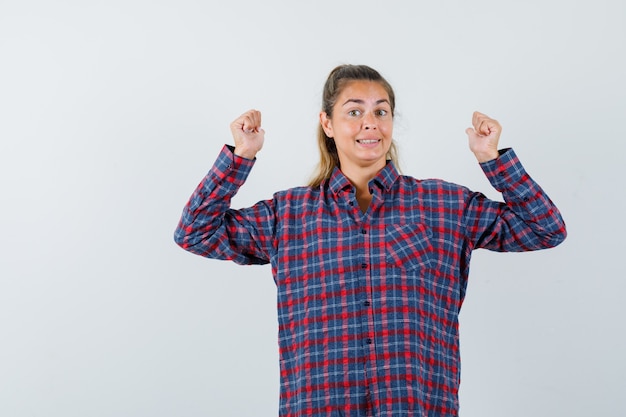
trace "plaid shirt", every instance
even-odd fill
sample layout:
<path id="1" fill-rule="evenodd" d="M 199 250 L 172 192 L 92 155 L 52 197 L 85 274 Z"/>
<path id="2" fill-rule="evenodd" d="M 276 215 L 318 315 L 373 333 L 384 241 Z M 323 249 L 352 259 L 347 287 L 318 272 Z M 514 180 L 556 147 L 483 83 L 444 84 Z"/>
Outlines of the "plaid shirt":
<path id="1" fill-rule="evenodd" d="M 458 316 L 465 293 L 472 249 L 483 248 L 498 251 L 527 251 L 557 246 L 566 236 L 565 226 L 556 207 L 524 170 L 512 149 L 502 151 L 499 158 L 481 165 L 491 184 L 502 193 L 506 203 L 496 202 L 460 186 L 439 180 L 420 180 L 400 175 L 391 162 L 369 184 L 373 197 L 367 213 L 362 213 L 356 200 L 355 189 L 339 169 L 317 188 L 299 187 L 276 193 L 271 199 L 241 210 L 230 209 L 230 201 L 250 172 L 254 162 L 236 156 L 225 146 L 211 170 L 194 192 L 184 210 L 174 238 L 182 248 L 202 256 L 248 264 L 270 263 L 277 288 L 281 387 L 280 416 L 318 416 L 337 417 L 360 416 L 457 416 L 460 375 Z"/>

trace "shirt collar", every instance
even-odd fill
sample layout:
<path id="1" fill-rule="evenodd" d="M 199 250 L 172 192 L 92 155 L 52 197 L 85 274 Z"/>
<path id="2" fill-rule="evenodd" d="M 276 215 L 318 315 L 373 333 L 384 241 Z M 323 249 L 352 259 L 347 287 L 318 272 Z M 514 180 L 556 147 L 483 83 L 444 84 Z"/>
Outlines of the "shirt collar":
<path id="1" fill-rule="evenodd" d="M 370 185 L 376 184 L 381 188 L 388 191 L 399 177 L 399 173 L 394 163 L 390 160 L 388 160 L 384 168 L 370 181 Z M 353 188 L 353 186 L 347 178 L 337 166 L 335 168 L 329 179 L 329 187 L 332 192 L 336 194 L 347 188 Z"/>

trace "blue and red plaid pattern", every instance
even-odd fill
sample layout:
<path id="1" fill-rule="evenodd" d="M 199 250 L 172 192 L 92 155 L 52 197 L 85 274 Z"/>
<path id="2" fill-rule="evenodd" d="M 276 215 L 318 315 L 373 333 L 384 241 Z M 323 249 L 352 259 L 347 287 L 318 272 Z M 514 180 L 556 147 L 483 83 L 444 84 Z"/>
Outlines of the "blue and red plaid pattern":
<path id="1" fill-rule="evenodd" d="M 360 212 L 354 188 L 338 168 L 319 188 L 299 187 L 276 193 L 271 199 L 241 210 L 230 209 L 230 201 L 249 174 L 254 162 L 235 156 L 227 146 L 186 204 L 174 238 L 182 248 L 199 255 L 244 264 L 270 264 L 277 288 L 281 387 L 280 416 L 343 416 L 457 416 L 460 373 L 458 317 L 466 289 L 471 252 L 477 247 L 498 251 L 527 251 L 552 247 L 563 241 L 567 233 L 559 212 L 539 186 L 526 173 L 512 149 L 502 151 L 498 159 L 480 165 L 494 187 L 501 192 L 506 203 L 493 201 L 464 187 L 439 180 L 420 180 L 400 175 L 391 162 L 370 183 L 373 198 L 367 213 Z"/>

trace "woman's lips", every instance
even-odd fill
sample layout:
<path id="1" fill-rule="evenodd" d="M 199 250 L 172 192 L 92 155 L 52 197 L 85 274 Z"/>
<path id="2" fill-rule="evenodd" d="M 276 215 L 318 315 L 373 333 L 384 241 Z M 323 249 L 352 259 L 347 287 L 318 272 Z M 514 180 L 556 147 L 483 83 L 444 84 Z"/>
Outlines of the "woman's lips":
<path id="1" fill-rule="evenodd" d="M 364 145 L 371 145 L 380 142 L 380 139 L 357 139 L 357 142 Z"/>

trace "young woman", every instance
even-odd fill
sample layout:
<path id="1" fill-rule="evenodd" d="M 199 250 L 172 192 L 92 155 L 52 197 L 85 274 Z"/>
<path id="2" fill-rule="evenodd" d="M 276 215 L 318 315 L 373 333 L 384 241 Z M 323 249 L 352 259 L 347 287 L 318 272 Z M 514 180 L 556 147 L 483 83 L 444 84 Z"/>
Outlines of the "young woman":
<path id="1" fill-rule="evenodd" d="M 420 180 L 397 173 L 396 152 L 392 137 L 395 97 L 392 88 L 378 72 L 366 66 L 343 65 L 332 70 L 325 84 L 318 136 L 321 157 L 317 175 L 309 185 L 275 193 L 273 198 L 241 210 L 230 209 L 230 201 L 247 177 L 264 142 L 260 111 L 249 110 L 231 124 L 235 147 L 224 146 L 212 168 L 189 199 L 174 237 L 179 246 L 198 255 L 245 264 L 270 264 L 277 288 L 281 387 L 280 416 L 456 416 L 458 412 L 459 360 L 458 314 L 465 294 L 472 250 L 481 247 L 497 251 L 528 251 L 552 247 L 562 242 L 566 235 L 565 225 L 556 207 L 525 171 L 512 149 L 497 150 L 501 128 L 497 121 L 475 112 L 468 133 L 470 147 L 492 185 L 502 193 L 505 203 L 493 201 L 467 188 L 439 180 Z"/>

